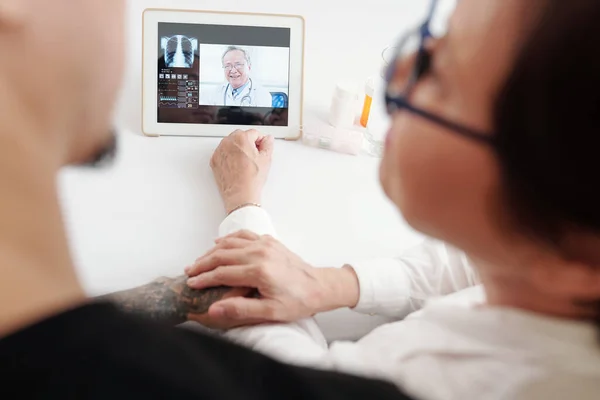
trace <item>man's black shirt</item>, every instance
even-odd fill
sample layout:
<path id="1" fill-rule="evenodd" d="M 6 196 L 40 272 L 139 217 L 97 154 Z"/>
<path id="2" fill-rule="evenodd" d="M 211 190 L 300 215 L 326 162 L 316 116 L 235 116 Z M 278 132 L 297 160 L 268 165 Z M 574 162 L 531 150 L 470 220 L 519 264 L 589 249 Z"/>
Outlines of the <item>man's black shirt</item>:
<path id="1" fill-rule="evenodd" d="M 318 371 L 286 365 L 254 352 L 211 336 L 164 326 L 127 316 L 109 304 L 89 304 L 51 318 L 23 330 L 0 341 L 0 399 L 42 398 L 81 399 L 159 398 L 180 399 L 309 399 L 313 400 L 356 399 L 409 399 L 390 384 L 331 372 Z"/>

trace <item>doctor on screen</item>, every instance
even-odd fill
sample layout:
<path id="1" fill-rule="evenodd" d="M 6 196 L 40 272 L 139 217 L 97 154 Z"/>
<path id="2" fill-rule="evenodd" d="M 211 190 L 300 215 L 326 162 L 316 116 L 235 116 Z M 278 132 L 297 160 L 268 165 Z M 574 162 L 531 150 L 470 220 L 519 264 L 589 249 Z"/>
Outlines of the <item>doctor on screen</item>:
<path id="1" fill-rule="evenodd" d="M 250 74 L 252 66 L 250 57 L 246 50 L 235 46 L 229 46 L 224 53 L 222 57 L 222 66 L 226 81 L 213 94 L 209 102 L 210 105 L 227 106 L 262 107 L 272 107 L 272 98 L 271 93 L 257 82 L 253 80 Z"/>

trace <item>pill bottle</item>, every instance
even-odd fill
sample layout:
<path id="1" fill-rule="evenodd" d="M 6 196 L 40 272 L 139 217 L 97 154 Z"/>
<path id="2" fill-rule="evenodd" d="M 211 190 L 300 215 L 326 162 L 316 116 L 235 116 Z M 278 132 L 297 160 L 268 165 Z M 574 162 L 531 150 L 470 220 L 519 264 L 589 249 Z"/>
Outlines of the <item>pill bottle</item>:
<path id="1" fill-rule="evenodd" d="M 375 83 L 373 78 L 369 78 L 366 82 L 365 87 L 365 94 L 360 122 L 360 125 L 366 128 L 368 124 L 369 118 L 371 111 L 372 102 L 375 89 Z"/>
<path id="2" fill-rule="evenodd" d="M 329 122 L 331 126 L 338 128 L 350 128 L 354 125 L 357 113 L 358 99 L 357 90 L 352 85 L 343 83 L 337 83 L 332 99 L 329 116 Z"/>

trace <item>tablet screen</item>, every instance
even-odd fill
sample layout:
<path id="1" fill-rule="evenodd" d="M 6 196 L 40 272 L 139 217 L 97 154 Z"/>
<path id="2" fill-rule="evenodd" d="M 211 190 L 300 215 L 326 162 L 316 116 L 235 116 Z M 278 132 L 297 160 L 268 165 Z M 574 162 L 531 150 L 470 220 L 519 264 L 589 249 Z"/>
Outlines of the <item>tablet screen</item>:
<path id="1" fill-rule="evenodd" d="M 290 28 L 172 23 L 158 23 L 158 51 L 157 102 L 159 123 L 223 124 L 237 125 L 265 125 L 288 126 L 290 59 Z"/>

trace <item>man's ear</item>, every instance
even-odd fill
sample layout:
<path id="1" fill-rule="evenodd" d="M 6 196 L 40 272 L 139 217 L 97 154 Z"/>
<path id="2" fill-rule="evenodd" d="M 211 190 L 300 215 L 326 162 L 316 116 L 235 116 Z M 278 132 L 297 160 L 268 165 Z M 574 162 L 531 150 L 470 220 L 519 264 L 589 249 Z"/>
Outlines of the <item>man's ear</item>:
<path id="1" fill-rule="evenodd" d="M 27 1 L 19 0 L 0 0 L 0 32 L 4 32 L 21 28 L 23 27 L 28 19 L 30 8 Z"/>
<path id="2" fill-rule="evenodd" d="M 540 292 L 567 298 L 588 299 L 592 300 L 596 299 L 600 299 L 600 265 L 596 265 L 575 261 L 571 261 L 558 257 L 545 257 L 532 264 L 531 275 L 532 283 Z"/>

